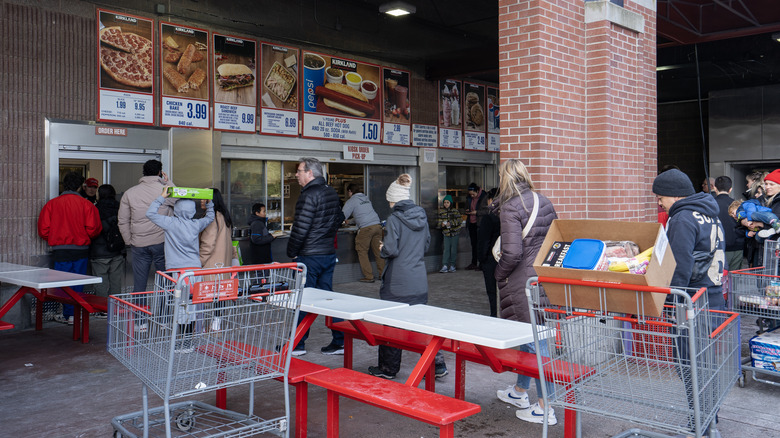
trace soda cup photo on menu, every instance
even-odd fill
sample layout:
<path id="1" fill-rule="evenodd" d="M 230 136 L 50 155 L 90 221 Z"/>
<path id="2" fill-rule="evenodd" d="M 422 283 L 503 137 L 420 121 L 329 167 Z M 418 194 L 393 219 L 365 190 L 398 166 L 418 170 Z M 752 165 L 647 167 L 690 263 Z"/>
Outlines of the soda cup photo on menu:
<path id="1" fill-rule="evenodd" d="M 325 79 L 325 60 L 319 55 L 312 53 L 304 53 L 303 60 L 304 95 L 305 97 L 304 110 L 308 112 L 316 112 L 317 108 L 317 97 L 315 93 L 316 87 L 323 86 Z"/>

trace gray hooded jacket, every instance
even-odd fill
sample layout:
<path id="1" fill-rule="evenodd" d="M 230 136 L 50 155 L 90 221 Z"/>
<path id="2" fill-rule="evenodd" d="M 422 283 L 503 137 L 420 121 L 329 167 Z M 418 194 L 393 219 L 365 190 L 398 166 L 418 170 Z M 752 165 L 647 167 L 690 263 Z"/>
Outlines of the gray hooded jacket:
<path id="1" fill-rule="evenodd" d="M 427 274 L 424 259 L 424 253 L 428 250 L 430 242 L 429 227 L 425 210 L 410 200 L 404 200 L 395 204 L 393 211 L 386 224 L 386 233 L 383 243 L 381 254 L 387 261 L 380 290 L 381 299 L 391 301 L 412 304 L 427 304 L 428 292 Z"/>
<path id="2" fill-rule="evenodd" d="M 165 254 L 166 269 L 195 268 L 200 268 L 201 264 L 199 252 L 199 235 L 215 218 L 213 202 L 208 201 L 206 216 L 199 219 L 193 219 L 196 210 L 195 201 L 188 199 L 179 199 L 174 206 L 174 216 L 170 217 L 159 214 L 158 210 L 166 199 L 160 196 L 151 203 L 146 213 L 149 220 L 164 230 L 165 240 L 164 250 Z"/>

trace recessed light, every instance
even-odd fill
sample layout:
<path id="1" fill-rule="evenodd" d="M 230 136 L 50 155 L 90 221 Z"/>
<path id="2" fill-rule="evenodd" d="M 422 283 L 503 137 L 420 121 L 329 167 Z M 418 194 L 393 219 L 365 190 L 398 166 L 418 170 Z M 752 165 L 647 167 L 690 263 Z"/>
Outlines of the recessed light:
<path id="1" fill-rule="evenodd" d="M 379 12 L 394 16 L 401 16 L 411 14 L 416 12 L 416 7 L 402 1 L 392 1 L 383 4 L 379 6 Z"/>

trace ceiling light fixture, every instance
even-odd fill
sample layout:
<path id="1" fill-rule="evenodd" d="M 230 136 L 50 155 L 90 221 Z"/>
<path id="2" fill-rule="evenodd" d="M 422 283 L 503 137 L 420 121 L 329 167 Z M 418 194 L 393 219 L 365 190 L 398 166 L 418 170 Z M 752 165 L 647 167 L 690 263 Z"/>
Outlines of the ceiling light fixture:
<path id="1" fill-rule="evenodd" d="M 772 39 L 780 43 L 780 32 L 776 32 L 778 33 L 773 33 L 771 36 Z"/>
<path id="2" fill-rule="evenodd" d="M 388 14 L 394 16 L 401 16 L 416 13 L 416 7 L 402 1 L 392 1 L 383 4 L 379 6 L 379 12 Z"/>

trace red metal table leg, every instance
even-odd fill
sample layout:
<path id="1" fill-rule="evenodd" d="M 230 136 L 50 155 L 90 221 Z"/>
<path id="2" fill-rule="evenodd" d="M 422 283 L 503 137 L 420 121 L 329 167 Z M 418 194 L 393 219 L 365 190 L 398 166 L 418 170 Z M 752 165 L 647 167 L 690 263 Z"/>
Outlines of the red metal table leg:
<path id="1" fill-rule="evenodd" d="M 339 396 L 335 391 L 327 390 L 327 438 L 339 438 Z"/>
<path id="2" fill-rule="evenodd" d="M 307 438 L 308 416 L 307 408 L 308 406 L 308 384 L 304 381 L 303 381 L 295 385 L 296 396 L 296 406 L 295 413 L 296 417 L 295 438 Z"/>

